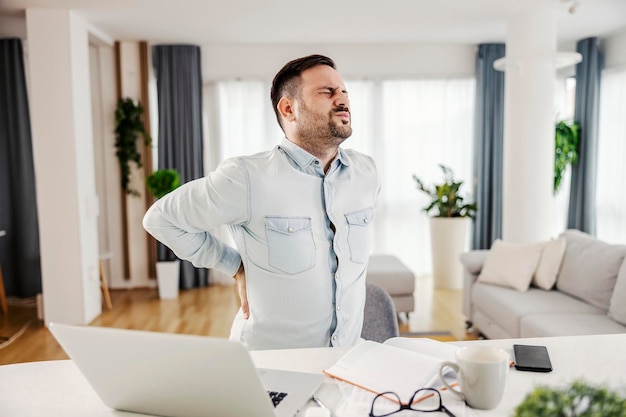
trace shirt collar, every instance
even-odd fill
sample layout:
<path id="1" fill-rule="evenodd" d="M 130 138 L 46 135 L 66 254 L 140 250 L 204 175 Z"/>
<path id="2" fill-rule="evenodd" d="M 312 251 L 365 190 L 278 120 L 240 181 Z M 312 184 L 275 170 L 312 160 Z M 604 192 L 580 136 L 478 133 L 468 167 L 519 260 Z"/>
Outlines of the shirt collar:
<path id="1" fill-rule="evenodd" d="M 294 161 L 302 168 L 315 163 L 314 162 L 319 159 L 286 138 L 283 139 L 279 147 L 283 149 L 290 158 Z M 350 166 L 351 162 L 349 157 L 341 147 L 338 149 L 338 155 L 335 159 L 345 166 Z"/>

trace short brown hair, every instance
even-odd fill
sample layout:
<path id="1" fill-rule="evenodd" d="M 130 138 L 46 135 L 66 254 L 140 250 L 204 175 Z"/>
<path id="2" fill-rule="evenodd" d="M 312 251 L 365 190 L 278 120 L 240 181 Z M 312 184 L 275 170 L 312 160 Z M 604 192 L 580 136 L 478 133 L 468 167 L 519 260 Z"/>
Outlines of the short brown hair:
<path id="1" fill-rule="evenodd" d="M 297 96 L 298 92 L 300 77 L 302 72 L 318 65 L 327 65 L 336 70 L 335 62 L 330 58 L 322 55 L 315 54 L 292 60 L 284 65 L 282 69 L 276 74 L 273 80 L 270 95 L 272 105 L 278 122 L 282 129 L 280 114 L 277 105 L 281 98 L 285 96 L 289 97 L 293 97 Z"/>

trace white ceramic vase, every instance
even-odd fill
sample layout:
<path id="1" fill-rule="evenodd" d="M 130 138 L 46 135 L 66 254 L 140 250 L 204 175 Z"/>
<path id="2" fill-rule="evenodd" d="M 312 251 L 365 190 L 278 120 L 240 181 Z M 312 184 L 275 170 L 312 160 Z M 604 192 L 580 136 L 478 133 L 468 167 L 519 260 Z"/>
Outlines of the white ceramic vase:
<path id="1" fill-rule="evenodd" d="M 156 269 L 159 298 L 162 299 L 174 299 L 178 297 L 179 289 L 180 261 L 168 261 L 166 262 L 157 262 Z"/>
<path id="2" fill-rule="evenodd" d="M 468 218 L 458 217 L 432 217 L 430 221 L 431 249 L 433 270 L 433 276 L 435 287 L 442 289 L 462 289 L 462 265 L 459 257 L 465 250 L 467 228 L 469 224 Z"/>

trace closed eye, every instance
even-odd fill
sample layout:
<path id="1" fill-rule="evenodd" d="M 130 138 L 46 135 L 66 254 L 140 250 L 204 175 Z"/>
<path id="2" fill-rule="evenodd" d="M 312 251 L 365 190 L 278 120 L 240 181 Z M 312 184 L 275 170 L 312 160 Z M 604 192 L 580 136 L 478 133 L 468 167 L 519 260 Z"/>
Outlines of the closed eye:
<path id="1" fill-rule="evenodd" d="M 339 88 L 326 87 L 321 89 L 320 88 L 320 93 L 323 94 L 328 94 L 331 96 L 335 95 L 335 94 L 337 90 L 338 92 Z M 341 92 L 346 95 L 348 95 L 348 91 L 344 89 L 341 90 Z"/>

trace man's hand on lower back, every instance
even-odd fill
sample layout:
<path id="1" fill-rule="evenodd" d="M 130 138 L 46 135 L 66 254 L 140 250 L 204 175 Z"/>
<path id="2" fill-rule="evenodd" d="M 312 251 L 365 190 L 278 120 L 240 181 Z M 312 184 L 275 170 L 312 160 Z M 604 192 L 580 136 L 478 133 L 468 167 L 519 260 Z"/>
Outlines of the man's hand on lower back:
<path id="1" fill-rule="evenodd" d="M 245 271 L 242 263 L 234 277 L 236 283 L 241 305 L 242 312 L 245 319 L 249 319 L 249 309 L 247 297 L 247 293 Z"/>

